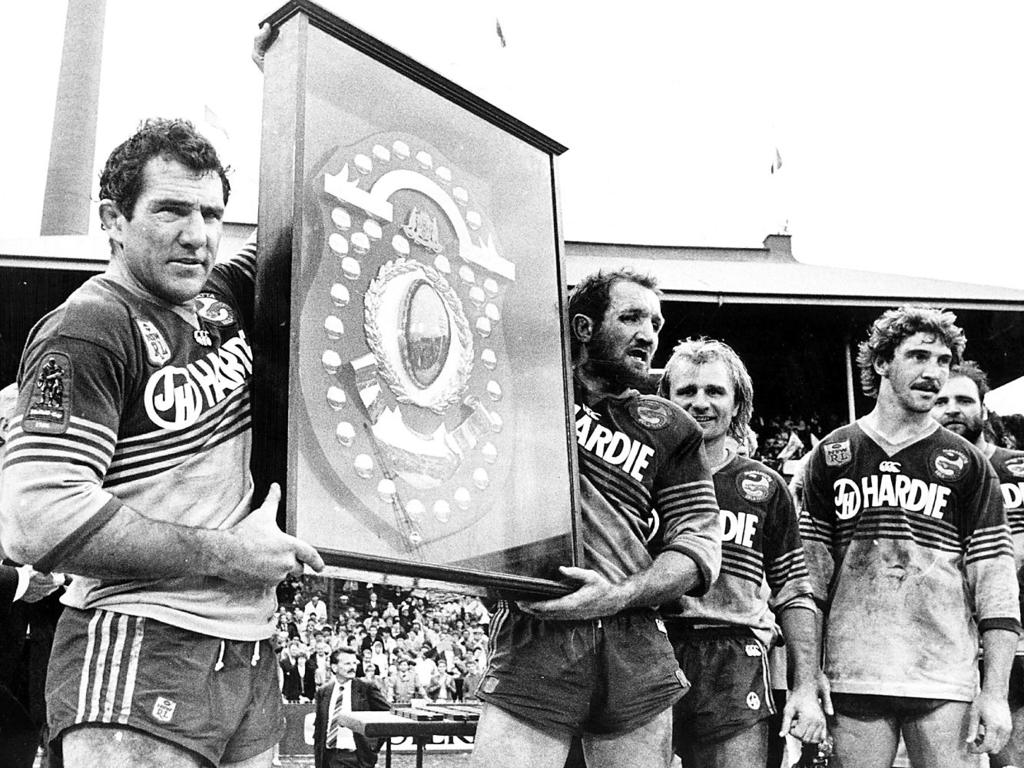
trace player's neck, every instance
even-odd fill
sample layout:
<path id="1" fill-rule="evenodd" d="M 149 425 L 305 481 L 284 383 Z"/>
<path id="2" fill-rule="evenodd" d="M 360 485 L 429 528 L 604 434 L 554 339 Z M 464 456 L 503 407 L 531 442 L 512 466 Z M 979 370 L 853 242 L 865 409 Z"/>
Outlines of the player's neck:
<path id="1" fill-rule="evenodd" d="M 621 395 L 628 387 L 619 382 L 613 381 L 607 377 L 596 373 L 591 366 L 587 365 L 585 358 L 574 366 L 574 375 L 586 386 L 587 390 L 598 395 Z"/>
<path id="2" fill-rule="evenodd" d="M 877 433 L 893 444 L 898 444 L 909 441 L 934 429 L 935 423 L 928 411 L 918 412 L 908 410 L 897 403 L 879 397 L 874 409 L 865 418 L 866 423 Z"/>
<path id="3" fill-rule="evenodd" d="M 987 458 L 991 458 L 994 453 L 996 446 L 986 440 L 982 432 L 974 442 L 974 444 L 982 453 Z"/>
<path id="4" fill-rule="evenodd" d="M 724 465 L 729 457 L 729 452 L 727 449 L 725 434 L 720 437 L 709 441 L 705 440 L 704 444 L 705 450 L 709 464 L 713 471 Z"/>

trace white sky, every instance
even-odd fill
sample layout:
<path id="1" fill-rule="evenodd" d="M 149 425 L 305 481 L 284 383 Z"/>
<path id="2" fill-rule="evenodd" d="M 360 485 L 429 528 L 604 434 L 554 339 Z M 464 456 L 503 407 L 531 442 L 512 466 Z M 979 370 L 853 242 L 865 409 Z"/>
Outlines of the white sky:
<path id="1" fill-rule="evenodd" d="M 323 5 L 570 147 L 558 164 L 565 239 L 680 245 L 755 245 L 788 223 L 795 254 L 801 261 L 1024 288 L 1024 255 L 1019 230 L 1024 208 L 1024 44 L 1024 4 L 1017 2 L 785 2 L 558 2 L 534 0 L 327 0 Z M 255 220 L 261 78 L 247 57 L 257 22 L 281 3 L 264 0 L 108 0 L 98 138 L 98 161 L 146 115 L 185 115 L 200 123 L 236 170 L 230 219 Z M 38 234 L 66 1 L 43 0 L 6 7 L 0 90 L 6 118 L 0 124 L 0 164 L 7 181 L 0 189 L 0 238 Z M 774 177 L 768 172 L 778 146 L 784 165 Z M 494 20 L 499 19 L 508 47 L 500 47 Z M 207 107 L 216 114 L 218 127 L 205 122 Z"/>

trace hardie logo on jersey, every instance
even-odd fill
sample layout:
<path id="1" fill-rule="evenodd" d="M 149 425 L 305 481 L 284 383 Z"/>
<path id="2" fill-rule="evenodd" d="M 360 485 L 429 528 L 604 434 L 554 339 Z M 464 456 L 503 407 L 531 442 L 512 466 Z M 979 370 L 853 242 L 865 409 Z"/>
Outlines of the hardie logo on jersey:
<path id="1" fill-rule="evenodd" d="M 194 299 L 196 315 L 213 324 L 221 327 L 236 324 L 237 320 L 229 305 L 224 302 L 214 295 L 209 293 L 201 293 Z"/>
<path id="2" fill-rule="evenodd" d="M 671 413 L 667 405 L 652 399 L 641 399 L 629 404 L 630 415 L 640 424 L 646 428 L 655 430 L 664 428 L 671 422 Z"/>
<path id="3" fill-rule="evenodd" d="M 1024 478 L 1024 457 L 1009 459 L 1003 465 L 1008 473 L 1015 477 Z"/>
<path id="4" fill-rule="evenodd" d="M 748 470 L 739 475 L 736 482 L 739 493 L 747 500 L 753 502 L 762 502 L 769 498 L 773 485 L 771 477 L 761 470 Z"/>
<path id="5" fill-rule="evenodd" d="M 823 444 L 822 447 L 826 464 L 835 467 L 842 466 L 848 463 L 852 460 L 851 444 L 849 440 Z"/>
<path id="6" fill-rule="evenodd" d="M 243 386 L 252 372 L 252 352 L 242 331 L 238 336 L 227 340 L 219 349 L 215 349 L 184 367 L 166 366 L 153 373 L 147 382 L 143 397 L 147 415 L 157 427 L 169 429 L 183 429 L 195 423 L 203 412 L 221 402 L 233 392 Z"/>
<path id="7" fill-rule="evenodd" d="M 724 509 L 719 509 L 722 535 L 723 542 L 732 542 L 745 547 L 752 547 L 759 519 L 756 514 L 748 512 L 741 512 L 737 513 Z"/>
<path id="8" fill-rule="evenodd" d="M 854 517 L 863 509 L 901 509 L 911 512 L 922 513 L 930 517 L 941 519 L 952 489 L 946 486 L 898 474 L 876 474 L 859 478 L 860 484 L 849 478 L 839 478 L 834 483 L 834 504 L 837 518 L 845 520 Z"/>
<path id="9" fill-rule="evenodd" d="M 643 482 L 643 470 L 647 468 L 650 459 L 655 453 L 653 448 L 619 431 L 614 431 L 597 422 L 589 413 L 576 406 L 576 418 L 577 441 L 581 448 L 594 454 L 612 466 L 619 466 L 638 481 Z"/>
<path id="10" fill-rule="evenodd" d="M 966 472 L 968 465 L 968 456 L 962 451 L 955 448 L 945 448 L 935 451 L 932 455 L 930 461 L 930 470 L 937 479 L 948 482 L 959 480 Z"/>
<path id="11" fill-rule="evenodd" d="M 148 359 L 153 365 L 160 366 L 166 363 L 171 357 L 171 351 L 166 341 L 161 333 L 152 322 L 144 320 L 135 321 L 141 332 Z"/>
<path id="12" fill-rule="evenodd" d="M 67 430 L 70 418 L 70 405 L 69 400 L 72 390 L 72 365 L 68 355 L 60 352 L 51 352 L 46 354 L 36 376 L 29 406 L 22 421 L 23 431 L 41 434 L 62 434 Z"/>
<path id="13" fill-rule="evenodd" d="M 1000 483 L 1000 489 L 1003 500 L 1004 508 L 1008 510 L 1014 510 L 1024 508 L 1024 482 L 1019 482 L 1015 483 L 1009 482 Z"/>
<path id="14" fill-rule="evenodd" d="M 891 461 L 882 461 L 879 465 L 879 471 L 887 473 L 899 473 L 901 470 L 901 465 L 899 462 Z"/>

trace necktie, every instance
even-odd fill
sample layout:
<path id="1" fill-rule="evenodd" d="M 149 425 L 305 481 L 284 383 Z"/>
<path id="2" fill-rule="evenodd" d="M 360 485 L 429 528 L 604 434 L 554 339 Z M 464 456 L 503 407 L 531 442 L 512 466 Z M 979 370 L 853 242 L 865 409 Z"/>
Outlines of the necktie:
<path id="1" fill-rule="evenodd" d="M 351 711 L 351 681 L 347 681 L 338 692 L 334 710 L 331 714 L 327 735 L 326 744 L 327 748 L 343 750 L 355 750 L 355 744 L 352 731 L 342 725 L 339 719 L 339 715 Z"/>

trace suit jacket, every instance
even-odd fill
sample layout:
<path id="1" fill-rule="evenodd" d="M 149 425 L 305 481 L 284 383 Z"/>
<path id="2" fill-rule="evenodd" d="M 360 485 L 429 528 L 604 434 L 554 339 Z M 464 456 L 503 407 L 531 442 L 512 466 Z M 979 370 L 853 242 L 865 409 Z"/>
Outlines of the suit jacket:
<path id="1" fill-rule="evenodd" d="M 46 719 L 44 694 L 47 664 L 56 624 L 63 607 L 59 602 L 63 588 L 35 603 L 12 602 L 17 586 L 17 567 L 4 562 L 0 567 L 0 732 L 5 733 L 40 728 Z M 27 637 L 29 628 L 32 636 Z"/>
<path id="2" fill-rule="evenodd" d="M 327 732 L 330 717 L 329 706 L 336 679 L 318 688 L 315 695 L 314 750 L 315 768 L 327 768 L 326 744 Z M 391 708 L 378 687 L 357 679 L 352 679 L 351 704 L 353 711 L 364 711 L 369 710 L 386 711 Z M 358 733 L 353 733 L 357 757 L 362 768 L 371 768 L 376 764 L 378 752 L 382 743 L 380 739 L 368 738 Z"/>

